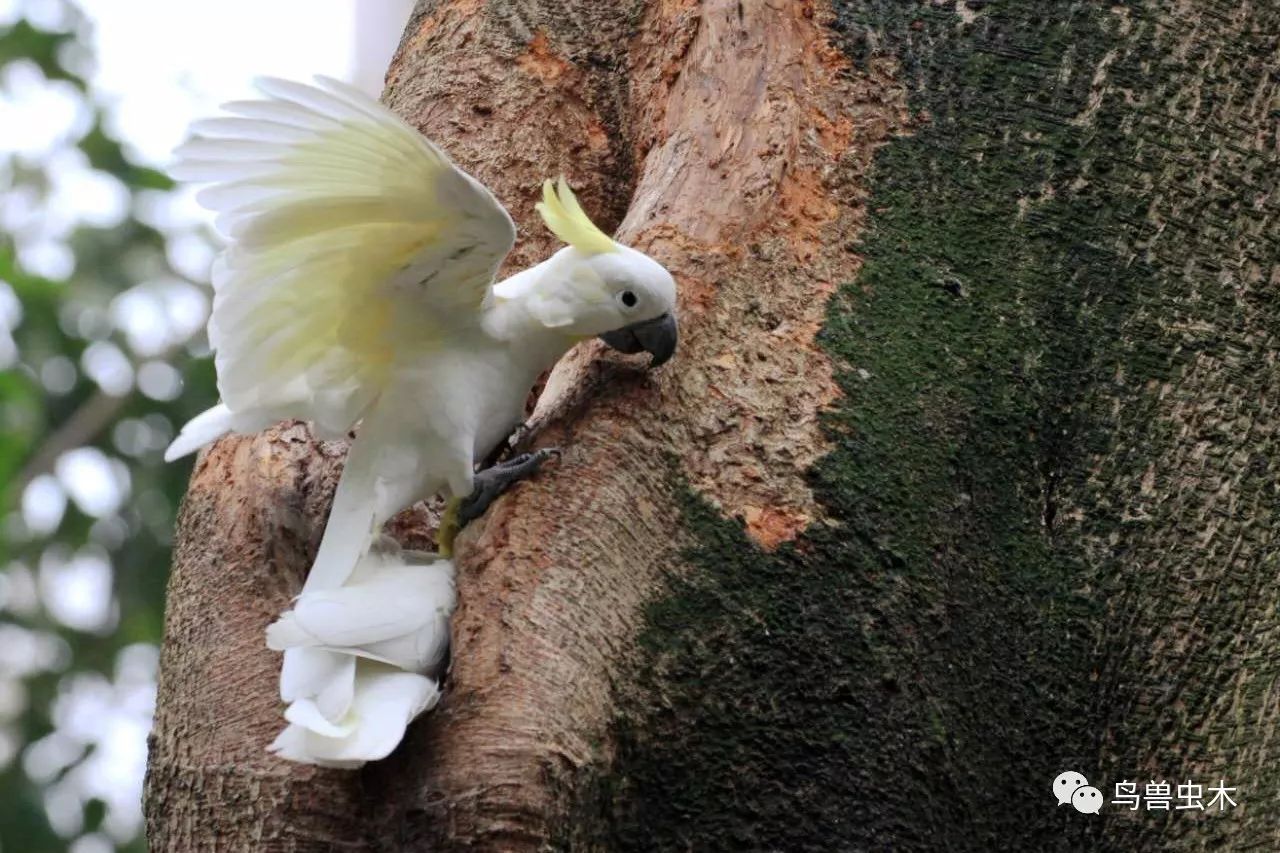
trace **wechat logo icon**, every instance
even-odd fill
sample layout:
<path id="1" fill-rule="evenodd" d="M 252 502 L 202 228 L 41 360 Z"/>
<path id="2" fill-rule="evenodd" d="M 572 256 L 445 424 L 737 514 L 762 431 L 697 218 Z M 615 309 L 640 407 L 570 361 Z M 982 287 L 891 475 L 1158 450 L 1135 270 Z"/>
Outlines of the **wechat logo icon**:
<path id="1" fill-rule="evenodd" d="M 1104 801 L 1101 792 L 1098 788 L 1089 785 L 1085 775 L 1075 771 L 1064 771 L 1055 778 L 1052 787 L 1059 806 L 1069 804 L 1079 812 L 1085 814 L 1096 814 L 1100 812 Z"/>

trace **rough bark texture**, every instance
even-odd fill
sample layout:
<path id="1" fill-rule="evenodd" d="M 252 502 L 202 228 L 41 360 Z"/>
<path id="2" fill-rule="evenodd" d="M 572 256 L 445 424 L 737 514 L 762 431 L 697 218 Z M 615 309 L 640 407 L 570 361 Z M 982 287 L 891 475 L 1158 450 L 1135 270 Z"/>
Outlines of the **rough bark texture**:
<path id="1" fill-rule="evenodd" d="M 147 796 L 153 850 L 427 850 L 1268 849 L 1280 842 L 1280 771 L 1276 503 L 1276 121 L 1280 11 L 1269 4 L 1157 0 L 1120 6 L 1023 0 L 813 3 L 716 0 L 444 0 L 419 4 L 388 77 L 388 101 L 494 189 L 523 226 L 513 268 L 541 259 L 551 247 L 531 214 L 537 183 L 564 171 L 601 224 L 670 265 L 682 286 L 682 352 L 655 375 L 585 345 L 557 368 L 537 406 L 538 441 L 566 448 L 564 463 L 507 496 L 460 539 L 460 606 L 446 698 L 392 758 L 359 774 L 307 771 L 274 761 L 261 750 L 279 726 L 274 659 L 260 633 L 300 584 L 340 465 L 341 448 L 313 443 L 299 426 L 221 443 L 198 464 L 180 524 Z M 1228 781 L 1242 804 L 1226 814 L 1105 810 L 1094 819 L 1055 807 L 1048 784 L 1070 766 L 1105 790 L 1119 780 Z M 412 540 L 430 535 L 431 514 L 418 509 L 396 524 Z"/>
<path id="2" fill-rule="evenodd" d="M 280 659 L 264 647 L 263 630 L 299 589 L 320 531 L 315 519 L 324 517 L 340 467 L 343 447 L 313 442 L 303 426 L 290 426 L 257 438 L 224 440 L 199 459 L 180 515 L 174 569 L 169 585 L 160 695 L 150 749 L 146 799 L 149 843 L 153 851 L 338 849 L 363 837 L 360 790 L 340 776 L 287 766 L 264 751 L 281 727 L 277 683 Z"/>

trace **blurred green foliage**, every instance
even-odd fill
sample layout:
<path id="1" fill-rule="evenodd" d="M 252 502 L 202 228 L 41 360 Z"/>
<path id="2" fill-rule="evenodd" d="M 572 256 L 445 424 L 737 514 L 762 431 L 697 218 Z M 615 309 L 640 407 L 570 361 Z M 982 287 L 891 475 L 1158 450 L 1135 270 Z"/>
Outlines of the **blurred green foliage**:
<path id="1" fill-rule="evenodd" d="M 107 225 L 79 222 L 59 238 L 75 260 L 65 276 L 44 277 L 23 262 L 23 235 L 0 217 L 0 303 L 10 302 L 0 336 L 12 335 L 8 358 L 0 347 L 0 721 L 0 851 L 144 850 L 135 811 L 102 800 L 102 791 L 131 793 L 140 787 L 140 730 L 145 732 L 155 649 L 159 640 L 173 520 L 191 465 L 164 465 L 160 454 L 175 428 L 216 397 L 200 331 L 160 330 L 168 341 L 161 351 L 140 351 L 121 319 L 129 311 L 121 296 L 135 290 L 163 306 L 168 292 L 192 294 L 197 283 L 178 272 L 172 256 L 175 229 L 203 233 L 189 223 L 169 227 L 154 216 L 138 216 L 173 188 L 164 174 L 135 160 L 110 130 L 109 116 L 95 100 L 85 21 L 70 7 L 67 32 L 46 32 L 24 20 L 0 28 L 0 104 L 8 97 L 6 71 L 16 67 L 80 94 L 84 121 L 58 148 L 81 151 L 87 168 L 108 174 L 123 185 L 129 204 L 121 220 Z M 39 218 L 63 159 L 3 152 L 4 130 L 0 128 L 0 213 L 12 220 L 20 200 Z M 101 484 L 67 482 L 80 469 L 59 467 L 68 452 L 95 447 L 100 469 L 115 473 L 105 488 L 121 492 L 105 509 L 77 500 L 77 489 L 103 488 Z M 112 600 L 98 625 L 66 618 L 58 596 L 70 596 L 72 613 L 96 607 L 82 598 L 109 594 Z M 96 587 L 66 566 L 83 556 L 110 567 L 110 585 Z M 123 381 L 101 382 L 91 361 L 105 354 L 127 359 Z M 150 390 L 142 371 L 170 377 L 182 375 L 182 393 Z M 132 718 L 144 727 L 120 725 Z"/>

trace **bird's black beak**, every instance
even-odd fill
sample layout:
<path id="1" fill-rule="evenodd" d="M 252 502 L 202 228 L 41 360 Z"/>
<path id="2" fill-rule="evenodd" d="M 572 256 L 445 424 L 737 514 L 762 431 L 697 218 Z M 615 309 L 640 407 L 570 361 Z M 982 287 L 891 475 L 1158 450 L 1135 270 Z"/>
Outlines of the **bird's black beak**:
<path id="1" fill-rule="evenodd" d="M 650 367 L 657 367 L 668 361 L 676 350 L 678 338 L 677 323 L 673 314 L 669 313 L 644 321 L 610 332 L 600 335 L 600 339 L 613 349 L 630 354 L 646 351 L 652 356 Z"/>

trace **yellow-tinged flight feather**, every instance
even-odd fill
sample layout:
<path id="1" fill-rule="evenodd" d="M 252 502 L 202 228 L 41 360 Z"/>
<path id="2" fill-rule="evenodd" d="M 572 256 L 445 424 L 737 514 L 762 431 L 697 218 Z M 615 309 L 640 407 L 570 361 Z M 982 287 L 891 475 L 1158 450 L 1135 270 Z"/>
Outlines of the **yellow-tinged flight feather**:
<path id="1" fill-rule="evenodd" d="M 227 110 L 239 117 L 197 123 L 194 138 L 177 151 L 174 177 L 210 183 L 199 199 L 217 213 L 216 225 L 230 240 L 215 276 L 215 302 L 209 337 L 217 356 L 220 393 L 233 412 L 312 400 L 319 392 L 315 379 L 343 377 L 354 405 L 379 393 L 395 354 L 430 346 L 438 330 L 476 323 L 496 270 L 514 242 L 514 223 L 486 188 L 454 166 L 442 152 L 382 105 L 337 81 L 317 77 L 316 87 L 268 78 L 258 83 L 268 100 L 231 103 Z M 335 421 L 359 416 L 359 411 L 333 412 Z"/>

